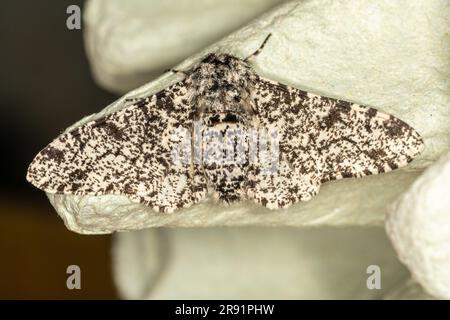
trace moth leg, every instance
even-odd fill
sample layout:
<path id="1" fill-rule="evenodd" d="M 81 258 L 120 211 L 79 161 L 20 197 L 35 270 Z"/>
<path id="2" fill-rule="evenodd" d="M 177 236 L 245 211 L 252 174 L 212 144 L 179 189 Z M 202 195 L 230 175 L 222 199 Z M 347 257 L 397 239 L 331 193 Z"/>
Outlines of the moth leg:
<path id="1" fill-rule="evenodd" d="M 188 75 L 189 74 L 185 71 L 171 68 L 171 69 L 164 70 L 166 71 L 163 73 L 171 72 L 176 74 L 180 73 L 184 75 Z"/>
<path id="2" fill-rule="evenodd" d="M 138 104 L 144 103 L 148 101 L 149 101 L 148 97 L 137 97 L 135 98 L 126 98 L 124 101 L 125 105 Z"/>
<path id="3" fill-rule="evenodd" d="M 259 55 L 265 46 L 268 40 L 271 36 L 272 35 L 270 32 L 258 49 L 242 61 L 248 62 L 247 61 L 250 59 Z"/>

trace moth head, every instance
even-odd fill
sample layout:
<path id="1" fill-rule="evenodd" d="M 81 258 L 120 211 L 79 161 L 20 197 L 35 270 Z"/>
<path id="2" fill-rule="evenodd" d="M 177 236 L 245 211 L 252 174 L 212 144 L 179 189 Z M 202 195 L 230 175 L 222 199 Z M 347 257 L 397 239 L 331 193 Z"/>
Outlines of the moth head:
<path id="1" fill-rule="evenodd" d="M 189 76 L 195 89 L 196 95 L 196 103 L 200 113 L 206 111 L 211 113 L 218 112 L 232 112 L 241 113 L 250 112 L 252 108 L 249 105 L 249 99 L 252 80 L 254 76 L 249 64 L 242 60 L 227 54 L 219 54 L 211 53 L 206 56 L 193 70 Z"/>

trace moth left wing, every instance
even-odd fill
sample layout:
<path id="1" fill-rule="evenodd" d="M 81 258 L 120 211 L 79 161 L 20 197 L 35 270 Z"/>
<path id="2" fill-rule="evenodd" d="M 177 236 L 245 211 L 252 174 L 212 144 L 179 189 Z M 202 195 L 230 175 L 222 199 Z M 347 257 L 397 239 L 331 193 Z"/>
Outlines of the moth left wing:
<path id="1" fill-rule="evenodd" d="M 288 193 L 294 195 L 288 204 L 294 203 L 297 197 L 301 202 L 317 193 L 321 182 L 348 177 L 358 177 L 385 172 L 404 166 L 420 153 L 423 148 L 423 143 L 419 134 L 411 127 L 399 119 L 371 108 L 340 100 L 319 96 L 272 81 L 257 77 L 254 103 L 259 123 L 264 127 L 277 127 L 280 132 L 280 161 L 287 161 L 290 165 L 292 176 L 306 177 L 315 188 L 294 188 Z M 267 200 L 257 200 L 266 197 L 264 189 L 253 198 L 264 204 Z M 255 174 L 252 180 L 257 184 L 265 180 Z M 288 176 L 289 172 L 279 171 L 279 175 Z M 278 183 L 278 187 L 287 188 L 282 183 Z"/>
<path id="2" fill-rule="evenodd" d="M 110 194 L 125 195 L 133 201 L 143 203 L 160 212 L 170 212 L 176 209 L 189 206 L 206 196 L 206 186 L 199 169 L 191 164 L 174 161 L 174 152 L 182 138 L 176 131 L 181 128 L 187 129 L 191 127 L 192 111 L 186 101 L 188 93 L 183 81 L 167 88 L 152 96 L 139 100 L 120 110 L 97 120 L 91 121 L 69 132 L 62 134 L 40 152 L 34 159 L 28 169 L 27 178 L 33 185 L 49 193 L 84 195 L 101 195 Z"/>

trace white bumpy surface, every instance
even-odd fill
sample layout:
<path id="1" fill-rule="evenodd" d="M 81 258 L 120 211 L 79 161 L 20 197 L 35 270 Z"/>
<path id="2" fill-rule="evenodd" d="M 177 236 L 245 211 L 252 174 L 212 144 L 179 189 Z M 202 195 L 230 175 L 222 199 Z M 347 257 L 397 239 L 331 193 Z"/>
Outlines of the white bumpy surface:
<path id="1" fill-rule="evenodd" d="M 413 281 L 406 282 L 407 273 L 393 252 L 381 228 L 319 228 L 312 230 L 285 228 L 289 226 L 383 226 L 388 205 L 406 191 L 426 167 L 447 151 L 450 143 L 450 53 L 448 49 L 450 25 L 450 7 L 447 0 L 435 0 L 416 2 L 406 0 L 354 1 L 311 0 L 285 3 L 196 54 L 192 54 L 278 1 L 268 1 L 256 9 L 249 9 L 235 22 L 230 21 L 231 12 L 223 9 L 229 4 L 216 0 L 195 2 L 190 8 L 167 10 L 187 1 L 146 1 L 90 0 L 87 6 L 85 32 L 88 54 L 97 81 L 104 87 L 121 93 L 150 79 L 156 72 L 189 55 L 176 69 L 187 69 L 209 51 L 223 51 L 243 58 L 256 49 L 268 33 L 274 34 L 254 63 L 255 70 L 265 77 L 306 90 L 368 105 L 397 116 L 415 128 L 424 137 L 425 149 L 422 155 L 406 168 L 391 173 L 359 179 L 347 179 L 325 184 L 316 198 L 309 202 L 298 204 L 287 210 L 269 211 L 247 201 L 227 208 L 209 202 L 168 215 L 157 214 L 145 207 L 118 196 L 85 197 L 49 195 L 50 200 L 70 230 L 81 233 L 105 233 L 159 226 L 285 226 L 280 228 L 154 229 L 118 234 L 114 248 L 115 277 L 122 296 L 128 298 L 377 298 L 429 298 Z M 448 297 L 448 281 L 443 281 L 449 262 L 448 220 L 438 225 L 424 217 L 434 217 L 434 208 L 440 209 L 442 198 L 427 203 L 427 212 L 420 209 L 413 216 L 416 222 L 402 223 L 409 218 L 400 203 L 391 210 L 388 229 L 402 260 L 429 292 L 438 297 Z M 156 92 L 179 79 L 177 75 L 166 74 L 156 80 L 128 93 L 127 97 L 146 96 Z M 382 272 L 382 292 L 365 288 L 366 269 L 369 264 L 380 265 Z M 83 119 L 73 127 L 123 107 L 123 97 L 95 115 Z M 189 27 L 201 33 L 194 39 L 173 30 Z M 412 192 L 407 195 L 416 201 L 429 201 Z M 413 252 L 407 253 L 406 243 L 414 243 Z M 208 34 L 204 24 L 215 30 Z M 211 12 L 200 18 L 198 12 Z M 185 14 L 189 21 L 178 18 Z M 432 186 L 431 176 L 426 185 Z M 180 22 L 178 28 L 171 21 Z"/>
<path id="2" fill-rule="evenodd" d="M 91 61 L 96 61 L 92 65 L 92 72 L 98 83 L 109 90 L 120 93 L 124 93 L 143 84 L 176 64 L 245 24 L 251 19 L 259 15 L 284 0 L 229 0 L 225 1 L 207 0 L 169 0 L 159 1 L 137 0 L 96 0 L 87 2 L 84 14 L 86 35 L 85 40 L 87 53 Z"/>
<path id="3" fill-rule="evenodd" d="M 118 234 L 113 251 L 114 275 L 121 296 L 130 299 L 331 299 L 375 299 L 389 293 L 408 278 L 408 273 L 398 260 L 382 228 L 377 227 L 365 228 L 356 227 L 299 229 L 286 227 L 276 228 L 265 227 L 259 228 L 243 227 L 245 228 L 159 228 Z M 381 270 L 381 290 L 369 290 L 366 285 L 368 275 L 367 270 L 368 265 L 378 265 Z"/>
<path id="4" fill-rule="evenodd" d="M 426 170 L 424 174 L 392 205 L 386 223 L 387 232 L 398 254 L 400 260 L 408 266 L 414 279 L 420 283 L 431 295 L 445 299 L 450 299 L 450 152 L 436 163 Z"/>
<path id="5" fill-rule="evenodd" d="M 177 69 L 189 68 L 209 51 L 227 52 L 242 58 L 255 50 L 268 33 L 274 34 L 254 63 L 256 71 L 266 77 L 300 88 L 368 105 L 397 116 L 415 128 L 424 137 L 425 147 L 423 154 L 406 168 L 391 173 L 357 179 L 346 179 L 324 184 L 318 196 L 306 203 L 299 203 L 286 210 L 270 211 L 248 201 L 228 207 L 215 205 L 212 201 L 170 214 L 157 214 L 144 205 L 132 203 L 122 196 L 91 196 L 49 195 L 50 200 L 70 230 L 82 233 L 107 233 L 119 230 L 129 230 L 157 226 L 256 226 L 353 225 L 381 225 L 384 220 L 386 204 L 392 201 L 410 185 L 423 169 L 447 149 L 450 142 L 450 119 L 448 87 L 449 83 L 448 70 L 449 52 L 446 46 L 449 28 L 448 1 L 435 0 L 420 4 L 407 1 L 354 2 L 317 0 L 304 2 L 289 2 L 269 12 L 226 38 L 184 61 Z M 131 92 L 125 96 L 145 96 L 154 93 L 176 81 L 181 76 L 168 73 L 154 81 Z M 83 119 L 72 127 L 123 107 L 123 97 L 97 114 Z M 135 10 L 127 11 L 120 5 L 121 15 L 129 15 L 131 23 L 120 23 L 120 29 L 132 28 Z M 91 57 L 92 66 L 103 63 Z M 127 46 L 138 46 L 131 37 Z M 102 50 L 102 41 L 97 41 L 97 50 Z M 141 69 L 146 70 L 146 64 L 142 60 Z M 121 38 L 125 31 L 116 35 Z"/>

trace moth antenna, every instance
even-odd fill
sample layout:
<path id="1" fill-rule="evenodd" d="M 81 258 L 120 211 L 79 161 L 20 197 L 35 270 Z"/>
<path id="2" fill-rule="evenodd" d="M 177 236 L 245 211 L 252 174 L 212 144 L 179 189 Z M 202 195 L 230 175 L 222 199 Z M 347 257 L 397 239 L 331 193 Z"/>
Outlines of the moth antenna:
<path id="1" fill-rule="evenodd" d="M 270 33 L 269 33 L 258 49 L 246 58 L 244 60 L 246 63 L 250 58 L 255 57 L 260 54 L 261 50 L 262 51 L 272 34 Z"/>

